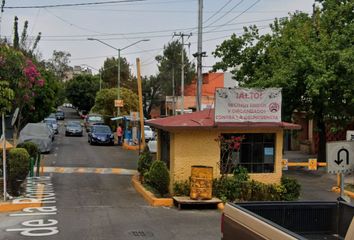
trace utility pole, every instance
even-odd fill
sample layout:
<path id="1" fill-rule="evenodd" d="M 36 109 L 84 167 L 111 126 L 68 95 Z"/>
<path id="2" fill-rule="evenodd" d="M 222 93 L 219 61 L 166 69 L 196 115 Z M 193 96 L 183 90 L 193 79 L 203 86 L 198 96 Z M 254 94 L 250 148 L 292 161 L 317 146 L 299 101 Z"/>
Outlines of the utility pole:
<path id="1" fill-rule="evenodd" d="M 198 36 L 197 49 L 198 49 L 197 56 L 197 88 L 196 101 L 197 111 L 201 111 L 201 105 L 202 85 L 202 54 L 203 56 L 202 49 L 202 34 L 203 8 L 203 0 L 198 0 Z"/>
<path id="2" fill-rule="evenodd" d="M 185 114 L 184 113 L 184 65 L 185 67 L 184 60 L 184 37 L 188 37 L 188 39 L 191 35 L 192 37 L 192 33 L 186 34 L 179 32 L 181 33 L 174 33 L 173 37 L 174 36 L 180 36 L 182 40 L 181 58 L 181 115 Z M 187 45 L 189 45 L 188 43 Z"/>
<path id="3" fill-rule="evenodd" d="M 172 91 L 173 101 L 172 105 L 173 115 L 174 116 L 176 115 L 176 111 L 175 96 L 175 81 L 174 77 L 175 73 L 174 70 L 174 66 L 172 66 Z"/>

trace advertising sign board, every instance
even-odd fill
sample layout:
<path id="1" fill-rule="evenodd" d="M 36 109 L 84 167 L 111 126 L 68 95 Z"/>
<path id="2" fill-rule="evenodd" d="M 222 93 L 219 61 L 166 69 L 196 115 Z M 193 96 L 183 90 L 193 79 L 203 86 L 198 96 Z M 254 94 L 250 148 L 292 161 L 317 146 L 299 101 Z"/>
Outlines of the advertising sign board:
<path id="1" fill-rule="evenodd" d="M 255 89 L 243 88 L 217 88 L 215 92 L 215 122 L 281 122 L 281 105 L 282 97 L 280 88 Z"/>

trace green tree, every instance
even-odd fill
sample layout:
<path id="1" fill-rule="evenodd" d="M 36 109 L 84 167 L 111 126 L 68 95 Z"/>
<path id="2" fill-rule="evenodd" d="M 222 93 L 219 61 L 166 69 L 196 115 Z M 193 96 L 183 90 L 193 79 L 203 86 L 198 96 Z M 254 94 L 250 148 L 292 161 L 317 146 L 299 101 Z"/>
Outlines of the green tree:
<path id="1" fill-rule="evenodd" d="M 98 92 L 95 100 L 95 104 L 93 108 L 92 109 L 93 112 L 99 113 L 103 115 L 113 116 L 116 115 L 117 108 L 115 107 L 114 106 L 114 100 L 117 99 L 117 88 L 109 88 L 111 89 L 106 88 Z M 137 94 L 132 91 L 132 90 L 124 88 L 120 88 L 120 96 L 124 103 L 124 105 L 120 110 L 121 115 L 129 115 L 131 111 L 137 111 L 138 109 L 138 98 Z"/>
<path id="2" fill-rule="evenodd" d="M 33 56 L 34 58 L 33 53 L 37 46 L 41 38 L 41 32 L 39 32 L 33 43 L 32 47 L 31 47 L 29 42 L 28 41 L 28 31 L 29 23 L 27 20 L 24 22 L 24 26 L 21 34 L 21 38 L 19 38 L 18 27 L 18 18 L 19 17 L 15 16 L 14 23 L 14 32 L 13 43 L 13 47 L 22 51 L 27 56 L 32 58 Z"/>
<path id="3" fill-rule="evenodd" d="M 153 107 L 159 107 L 161 102 L 162 96 L 162 88 L 160 82 L 160 77 L 158 74 L 157 76 L 143 77 L 142 80 L 143 100 L 143 108 L 144 116 L 147 118 L 151 118 L 150 114 Z"/>
<path id="4" fill-rule="evenodd" d="M 345 0 L 338 1 L 334 0 L 318 0 L 320 7 L 316 8 L 311 16 L 301 12 L 297 12 L 284 19 L 276 19 L 271 26 L 272 32 L 266 35 L 260 36 L 255 26 L 247 28 L 242 36 L 234 35 L 217 47 L 214 56 L 222 59 L 214 65 L 214 70 L 220 69 L 225 70 L 231 68 L 235 78 L 244 86 L 253 87 L 281 87 L 283 96 L 283 116 L 288 120 L 295 109 L 307 111 L 315 119 L 320 139 L 319 143 L 318 160 L 325 161 L 325 154 L 326 132 L 331 125 L 342 127 L 348 121 L 352 119 L 354 107 L 354 71 L 352 63 L 354 59 L 354 41 L 353 37 L 354 29 L 353 1 Z"/>
<path id="5" fill-rule="evenodd" d="M 67 98 L 70 102 L 81 110 L 84 110 L 89 111 L 92 107 L 94 105 L 95 101 L 96 94 L 99 89 L 99 80 L 97 77 L 87 74 L 81 74 L 76 76 L 72 79 L 73 80 L 68 81 L 66 87 L 66 96 Z"/>
<path id="6" fill-rule="evenodd" d="M 181 81 L 181 64 L 182 44 L 176 40 L 172 42 L 168 43 L 168 45 L 164 47 L 163 55 L 156 56 L 156 60 L 158 61 L 159 77 L 160 83 L 163 91 L 165 95 L 172 95 L 172 80 L 174 77 L 175 87 L 175 92 L 177 96 L 180 91 Z M 184 58 L 185 70 L 184 68 L 185 76 L 185 85 L 191 82 L 195 74 L 195 65 L 191 62 L 190 62 L 188 58 L 185 50 L 183 50 Z"/>
<path id="7" fill-rule="evenodd" d="M 71 70 L 71 67 L 69 66 L 71 54 L 68 52 L 62 51 L 58 51 L 54 50 L 52 56 L 52 57 L 49 62 L 46 63 L 46 67 L 55 73 L 56 77 L 61 81 L 63 81 L 65 78 L 68 71 Z"/>
<path id="8" fill-rule="evenodd" d="M 14 31 L 13 46 L 15 49 L 19 49 L 19 42 L 18 27 L 18 18 L 19 17 L 15 16 L 14 21 Z"/>
<path id="9" fill-rule="evenodd" d="M 0 79 L 0 113 L 4 113 L 10 111 L 11 111 L 12 103 L 13 97 L 14 99 L 14 94 L 13 90 L 9 88 L 9 83 L 6 81 Z"/>
<path id="10" fill-rule="evenodd" d="M 108 58 L 105 60 L 103 68 L 99 69 L 102 74 L 102 79 L 103 85 L 102 83 L 103 88 L 116 88 L 118 83 L 118 63 L 117 58 L 111 57 L 113 58 Z M 137 89 L 137 85 L 132 76 L 131 73 L 130 69 L 129 64 L 126 59 L 121 57 L 120 60 L 120 87 L 130 89 L 135 91 Z"/>

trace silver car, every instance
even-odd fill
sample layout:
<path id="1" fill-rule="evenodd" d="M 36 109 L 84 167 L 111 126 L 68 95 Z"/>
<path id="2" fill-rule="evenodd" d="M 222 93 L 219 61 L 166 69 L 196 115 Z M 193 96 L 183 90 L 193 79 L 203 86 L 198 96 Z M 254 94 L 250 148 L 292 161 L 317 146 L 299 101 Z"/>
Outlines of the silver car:
<path id="1" fill-rule="evenodd" d="M 38 145 L 39 148 L 42 153 L 45 152 L 50 152 L 52 148 L 52 144 L 53 134 L 49 128 L 46 123 L 29 123 L 20 131 L 19 142 L 20 143 L 22 143 L 28 141 L 32 142 Z"/>
<path id="2" fill-rule="evenodd" d="M 59 128 L 58 123 L 56 119 L 57 118 L 46 118 L 42 121 L 45 123 L 51 128 L 52 128 L 55 134 L 58 134 L 59 132 Z"/>

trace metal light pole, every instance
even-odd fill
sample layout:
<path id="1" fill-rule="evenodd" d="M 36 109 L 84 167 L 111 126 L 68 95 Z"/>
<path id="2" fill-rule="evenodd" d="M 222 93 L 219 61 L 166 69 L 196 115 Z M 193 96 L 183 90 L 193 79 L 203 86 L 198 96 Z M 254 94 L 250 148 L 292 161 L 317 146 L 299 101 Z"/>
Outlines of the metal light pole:
<path id="1" fill-rule="evenodd" d="M 117 86 L 117 100 L 120 100 L 120 73 L 121 69 L 120 62 L 120 53 L 121 51 L 126 49 L 138 43 L 145 41 L 150 41 L 150 39 L 143 39 L 135 42 L 129 45 L 122 48 L 117 48 L 99 39 L 93 38 L 87 38 L 87 40 L 90 40 L 97 41 L 103 44 L 116 50 L 117 50 L 118 54 L 118 61 Z M 117 116 L 121 115 L 120 114 L 120 107 L 117 107 Z"/>

